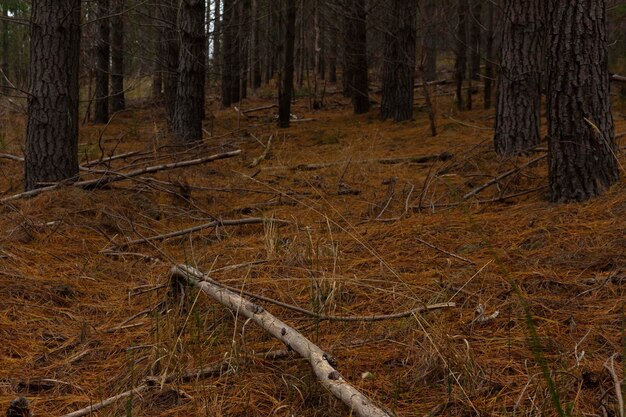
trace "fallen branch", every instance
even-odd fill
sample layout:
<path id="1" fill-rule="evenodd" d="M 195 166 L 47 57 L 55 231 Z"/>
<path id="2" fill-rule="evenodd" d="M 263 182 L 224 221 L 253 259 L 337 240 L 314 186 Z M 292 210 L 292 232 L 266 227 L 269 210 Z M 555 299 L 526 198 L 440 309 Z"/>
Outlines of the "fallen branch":
<path id="1" fill-rule="evenodd" d="M 68 414 L 63 415 L 62 417 L 80 417 L 91 414 L 96 411 L 114 404 L 115 403 L 120 400 L 128 397 L 134 394 L 139 394 L 151 387 L 147 384 L 142 384 L 142 385 L 117 395 L 109 398 L 85 408 L 78 410 Z"/>
<path id="2" fill-rule="evenodd" d="M 360 164 L 369 163 L 391 164 L 410 163 L 425 163 L 435 161 L 446 161 L 453 158 L 453 155 L 445 151 L 444 153 L 427 155 L 422 155 L 406 157 L 391 158 L 373 159 L 351 160 L 350 163 L 356 163 Z M 303 164 L 291 167 L 285 166 L 276 166 L 263 168 L 263 170 L 272 170 L 283 169 L 305 171 L 315 170 L 323 168 L 345 164 L 347 161 L 335 161 L 337 162 L 332 162 L 317 164 Z"/>
<path id="3" fill-rule="evenodd" d="M 546 158 L 548 154 L 544 154 L 520 166 L 510 170 L 502 174 L 480 186 L 471 191 L 463 196 L 462 201 L 464 201 L 476 195 L 481 192 L 485 189 L 497 183 L 501 180 L 511 175 L 520 171 L 525 168 L 534 164 Z"/>
<path id="4" fill-rule="evenodd" d="M 221 159 L 230 158 L 240 154 L 242 150 L 237 150 L 224 153 L 212 155 L 207 157 L 160 165 L 147 167 L 126 173 L 122 173 L 113 171 L 102 171 L 103 176 L 96 179 L 80 181 L 72 183 L 63 182 L 24 192 L 0 199 L 0 203 L 4 203 L 18 199 L 32 197 L 50 191 L 54 190 L 64 185 L 68 185 L 84 189 L 90 189 L 99 188 L 112 183 L 147 174 L 151 174 L 161 171 L 197 165 Z"/>
<path id="5" fill-rule="evenodd" d="M 261 224 L 265 222 L 272 222 L 282 224 L 290 224 L 289 221 L 277 219 L 251 218 L 243 218 L 245 219 L 225 220 L 217 220 L 196 226 L 168 233 L 147 238 L 139 239 L 127 242 L 123 242 L 116 245 L 117 248 L 121 248 L 143 243 L 160 241 L 175 237 L 186 235 L 212 227 L 229 226 L 251 224 Z"/>
<path id="6" fill-rule="evenodd" d="M 255 158 L 249 166 L 251 168 L 255 167 L 261 163 L 259 162 L 261 162 L 266 159 L 269 153 L 271 147 L 273 136 L 274 135 L 270 135 L 270 136 L 263 152 L 258 158 Z"/>
<path id="7" fill-rule="evenodd" d="M 271 105 L 263 106 L 255 108 L 244 110 L 241 111 L 241 113 L 246 114 L 264 110 L 266 110 L 278 107 L 278 105 L 274 104 Z"/>
<path id="8" fill-rule="evenodd" d="M 131 152 L 115 155 L 114 155 L 110 157 L 98 159 L 90 162 L 88 162 L 82 165 L 84 167 L 89 167 L 109 162 L 115 160 L 137 155 L 140 154 L 140 151 L 131 151 Z"/>
<path id="9" fill-rule="evenodd" d="M 24 158 L 19 156 L 13 155 L 12 154 L 0 153 L 0 159 L 7 159 L 18 162 L 24 162 Z"/>
<path id="10" fill-rule="evenodd" d="M 433 249 L 443 253 L 454 258 L 473 265 L 477 264 L 473 261 L 456 254 L 448 251 L 432 244 L 420 238 L 416 237 L 416 240 L 421 243 Z"/>
<path id="11" fill-rule="evenodd" d="M 336 397 L 346 404 L 356 415 L 364 417 L 391 417 L 390 413 L 377 406 L 367 397 L 347 382 L 335 368 L 336 364 L 334 359 L 293 328 L 272 315 L 261 307 L 243 298 L 237 294 L 205 280 L 205 276 L 194 268 L 184 265 L 180 265 L 172 268 L 171 272 L 172 278 L 182 280 L 197 287 L 212 298 L 227 307 L 255 322 L 273 336 L 295 351 L 309 362 L 320 383 Z"/>

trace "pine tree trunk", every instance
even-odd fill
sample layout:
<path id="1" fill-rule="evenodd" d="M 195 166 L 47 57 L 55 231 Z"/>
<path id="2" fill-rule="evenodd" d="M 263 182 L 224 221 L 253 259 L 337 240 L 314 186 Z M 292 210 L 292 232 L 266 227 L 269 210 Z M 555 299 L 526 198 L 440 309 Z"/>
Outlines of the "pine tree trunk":
<path id="1" fill-rule="evenodd" d="M 8 94 L 8 84 L 6 80 L 10 78 L 9 69 L 8 42 L 8 37 L 9 33 L 8 28 L 8 0 L 3 0 L 3 10 L 2 14 L 4 18 L 1 23 L 2 23 L 2 56 L 0 65 L 0 69 L 2 70 L 3 74 L 0 78 L 0 87 L 2 87 L 0 94 Z"/>
<path id="2" fill-rule="evenodd" d="M 178 74 L 180 47 L 177 25 L 177 19 L 179 11 L 178 0 L 162 0 L 161 9 L 163 24 L 163 46 L 165 50 L 164 56 L 165 64 L 165 70 L 163 78 L 164 102 L 165 104 L 166 114 L 171 127 L 172 126 L 175 114 L 178 80 Z"/>
<path id="3" fill-rule="evenodd" d="M 381 111 L 381 118 L 386 119 L 390 118 L 397 122 L 411 119 L 413 117 L 414 77 L 416 50 L 417 0 L 393 0 L 391 10 L 386 13 L 387 21 L 385 37 L 385 43 Z"/>
<path id="4" fill-rule="evenodd" d="M 110 64 L 110 21 L 109 17 L 110 11 L 110 7 L 109 0 L 97 0 L 98 34 L 96 49 L 96 97 L 94 117 L 94 122 L 102 124 L 107 123 L 109 119 L 109 86 Z"/>
<path id="5" fill-rule="evenodd" d="M 248 75 L 250 70 L 248 58 L 249 54 L 249 38 L 250 16 L 249 12 L 250 8 L 250 0 L 237 0 L 241 25 L 238 28 L 238 34 L 237 38 L 239 41 L 238 49 L 240 53 L 241 72 L 240 77 L 240 99 L 244 99 L 247 98 Z"/>
<path id="6" fill-rule="evenodd" d="M 469 0 L 457 0 L 458 20 L 457 30 L 456 51 L 455 76 L 456 80 L 456 90 L 457 108 L 460 112 L 464 109 L 463 96 L 463 85 L 465 78 L 467 63 L 467 17 L 469 10 Z"/>
<path id="7" fill-rule="evenodd" d="M 550 3 L 549 21 L 551 26 L 548 37 L 547 69 L 549 150 L 548 154 L 549 178 L 549 193 L 551 201 L 558 202 L 582 201 L 601 194 L 611 185 L 618 181 L 619 173 L 616 157 L 616 144 L 609 92 L 608 55 L 606 13 L 606 0 L 564 0 Z"/>
<path id="8" fill-rule="evenodd" d="M 213 53 L 212 62 L 213 74 L 213 79 L 215 82 L 219 79 L 221 72 L 221 46 L 220 37 L 222 24 L 221 19 L 221 9 L 220 11 L 221 4 L 220 0 L 215 0 L 214 9 L 213 43 Z"/>
<path id="9" fill-rule="evenodd" d="M 503 34 L 501 64 L 497 100 L 494 144 L 496 152 L 501 155 L 517 155 L 540 144 L 541 88 L 541 68 L 542 40 L 544 36 L 544 0 L 530 0 L 523 2 L 516 0 L 506 0 Z"/>
<path id="10" fill-rule="evenodd" d="M 261 85 L 262 80 L 261 77 L 261 70 L 259 54 L 259 49 L 260 45 L 259 38 L 259 28 L 258 5 L 258 0 L 252 0 L 252 10 L 251 15 L 252 25 L 251 34 L 252 38 L 250 43 L 251 45 L 251 63 L 252 79 L 251 86 L 255 92 Z"/>
<path id="11" fill-rule="evenodd" d="M 125 39 L 124 28 L 124 0 L 113 0 L 113 6 L 111 24 L 112 33 L 111 34 L 111 61 L 112 65 L 111 72 L 111 110 L 114 112 L 122 111 L 125 107 L 124 78 L 124 43 Z"/>
<path id="12" fill-rule="evenodd" d="M 484 109 L 490 109 L 492 104 L 492 90 L 493 80 L 495 76 L 494 63 L 495 58 L 494 53 L 494 6 L 493 2 L 488 2 L 487 5 L 488 8 L 487 13 L 487 26 L 486 53 L 486 66 L 484 82 L 484 97 L 483 99 Z"/>
<path id="13" fill-rule="evenodd" d="M 176 108 L 173 126 L 173 132 L 176 140 L 186 143 L 193 143 L 202 141 L 202 121 L 204 117 L 204 91 L 206 78 L 205 67 L 206 56 L 205 29 L 205 0 L 182 0 L 179 23 L 180 27 L 181 49 L 179 60 L 179 76 L 176 101 Z"/>
<path id="14" fill-rule="evenodd" d="M 471 26 L 471 55 L 470 78 L 474 80 L 479 80 L 481 59 L 482 35 L 482 4 L 483 0 L 472 0 Z"/>
<path id="15" fill-rule="evenodd" d="M 367 16 L 365 6 L 365 0 L 347 0 L 348 5 L 347 14 L 346 42 L 344 46 L 346 50 L 346 57 L 347 61 L 346 65 L 347 73 L 348 91 L 352 100 L 353 108 L 355 114 L 360 114 L 367 113 L 370 108 L 368 85 L 367 37 Z"/>
<path id="16" fill-rule="evenodd" d="M 282 87 L 279 92 L 279 128 L 286 128 L 290 126 L 291 106 L 291 100 L 293 95 L 294 63 L 295 34 L 296 6 L 295 0 L 287 0 L 287 14 L 284 57 L 282 75 Z"/>
<path id="17" fill-rule="evenodd" d="M 437 33 L 435 20 L 436 14 L 436 8 L 437 0 L 426 0 L 425 2 L 421 21 L 424 27 L 424 33 L 422 43 L 424 54 L 424 73 L 426 81 L 432 81 L 436 80 L 437 74 Z"/>
<path id="18" fill-rule="evenodd" d="M 78 172 L 78 84 L 80 49 L 80 0 L 38 0 L 32 2 L 30 62 L 30 80 L 29 85 L 27 133 L 25 157 L 25 189 L 31 190 L 39 187 L 46 183 L 78 179 Z"/>
<path id="19" fill-rule="evenodd" d="M 222 94 L 222 105 L 226 107 L 232 105 L 240 100 L 240 80 L 242 68 L 241 67 L 239 45 L 239 15 L 238 11 L 237 0 L 224 0 L 223 45 Z"/>
<path id="20" fill-rule="evenodd" d="M 272 59 L 273 55 L 272 32 L 273 13 L 272 2 L 268 0 L 267 5 L 265 44 L 264 49 L 265 53 L 264 76 L 264 83 L 268 85 L 273 77 L 273 63 Z"/>

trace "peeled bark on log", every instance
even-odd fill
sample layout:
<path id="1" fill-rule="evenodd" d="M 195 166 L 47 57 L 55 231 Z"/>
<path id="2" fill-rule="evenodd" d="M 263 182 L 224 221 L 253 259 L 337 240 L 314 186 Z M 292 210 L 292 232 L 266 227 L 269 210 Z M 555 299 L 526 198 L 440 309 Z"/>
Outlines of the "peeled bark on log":
<path id="1" fill-rule="evenodd" d="M 375 405 L 371 399 L 367 397 L 347 382 L 335 368 L 336 364 L 334 359 L 290 326 L 275 317 L 260 306 L 245 299 L 233 292 L 219 286 L 211 281 L 199 271 L 186 265 L 179 265 L 171 269 L 172 278 L 182 280 L 197 287 L 212 298 L 228 308 L 237 312 L 255 322 L 274 337 L 295 351 L 309 362 L 320 383 L 336 397 L 349 407 L 354 414 L 364 417 L 392 417 L 390 413 Z"/>

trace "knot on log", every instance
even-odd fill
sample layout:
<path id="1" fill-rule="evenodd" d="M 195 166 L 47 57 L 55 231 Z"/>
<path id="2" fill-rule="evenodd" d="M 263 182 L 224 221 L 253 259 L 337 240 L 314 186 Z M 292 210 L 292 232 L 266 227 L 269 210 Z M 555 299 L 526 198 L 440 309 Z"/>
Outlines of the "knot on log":
<path id="1" fill-rule="evenodd" d="M 341 377 L 338 371 L 332 371 L 332 372 L 328 374 L 328 379 L 333 380 L 339 380 Z"/>
<path id="2" fill-rule="evenodd" d="M 332 367 L 335 369 L 337 368 L 338 364 L 336 359 L 331 355 L 327 353 L 324 353 L 323 355 L 323 359 Z"/>
<path id="3" fill-rule="evenodd" d="M 259 314 L 264 312 L 263 306 L 262 308 L 261 306 L 254 304 L 249 304 L 247 308 L 250 311 L 254 314 Z"/>
<path id="4" fill-rule="evenodd" d="M 286 329 L 285 328 L 281 328 L 281 336 L 285 336 L 287 333 Z"/>

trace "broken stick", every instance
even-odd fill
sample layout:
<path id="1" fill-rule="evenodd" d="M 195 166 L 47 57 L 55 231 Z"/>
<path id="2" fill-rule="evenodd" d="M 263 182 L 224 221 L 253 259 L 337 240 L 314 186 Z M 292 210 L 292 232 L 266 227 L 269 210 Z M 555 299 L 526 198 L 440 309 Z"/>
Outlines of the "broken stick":
<path id="1" fill-rule="evenodd" d="M 186 265 L 180 265 L 172 268 L 171 272 L 172 278 L 182 280 L 197 287 L 212 298 L 228 308 L 238 312 L 256 323 L 273 336 L 295 351 L 308 361 L 321 384 L 345 404 L 357 415 L 363 417 L 392 417 L 390 413 L 375 405 L 373 401 L 347 382 L 335 368 L 336 364 L 333 358 L 297 331 L 268 312 L 258 305 L 253 303 L 233 292 L 215 284 L 199 271 Z"/>

